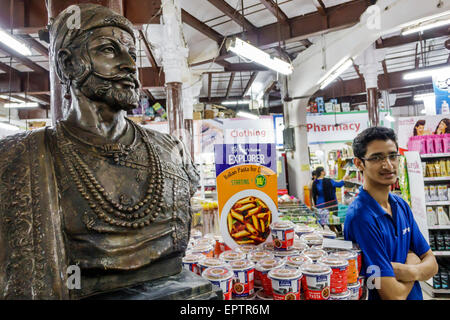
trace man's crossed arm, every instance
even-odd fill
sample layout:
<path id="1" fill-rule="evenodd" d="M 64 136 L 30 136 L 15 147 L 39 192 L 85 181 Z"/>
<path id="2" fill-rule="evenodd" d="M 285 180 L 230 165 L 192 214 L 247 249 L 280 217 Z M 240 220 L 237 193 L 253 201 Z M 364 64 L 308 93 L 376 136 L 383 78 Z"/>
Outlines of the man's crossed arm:
<path id="1" fill-rule="evenodd" d="M 380 297 L 384 300 L 405 300 L 408 296 L 413 286 L 415 281 L 424 281 L 434 276 L 438 271 L 438 265 L 434 255 L 431 250 L 430 250 L 419 257 L 411 251 L 408 254 L 405 264 L 392 262 L 393 270 L 394 268 L 395 277 L 381 277 L 380 287 L 378 290 Z"/>

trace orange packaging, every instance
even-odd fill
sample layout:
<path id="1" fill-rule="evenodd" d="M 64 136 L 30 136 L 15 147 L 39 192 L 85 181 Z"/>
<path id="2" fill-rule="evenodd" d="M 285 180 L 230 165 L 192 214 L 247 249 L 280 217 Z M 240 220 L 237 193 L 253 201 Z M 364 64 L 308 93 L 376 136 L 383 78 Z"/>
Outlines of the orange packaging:
<path id="1" fill-rule="evenodd" d="M 319 260 L 319 263 L 325 264 L 329 266 L 332 270 L 330 287 L 331 289 L 331 294 L 341 294 L 347 291 L 347 287 L 348 261 L 337 257 L 324 257 Z"/>
<path id="2" fill-rule="evenodd" d="M 351 250 L 344 250 L 342 251 L 337 251 L 331 254 L 330 256 L 338 257 L 344 259 L 348 261 L 347 282 L 349 284 L 353 284 L 358 282 L 358 275 L 359 277 L 358 269 L 358 265 L 357 258 L 358 254 L 355 251 Z"/>

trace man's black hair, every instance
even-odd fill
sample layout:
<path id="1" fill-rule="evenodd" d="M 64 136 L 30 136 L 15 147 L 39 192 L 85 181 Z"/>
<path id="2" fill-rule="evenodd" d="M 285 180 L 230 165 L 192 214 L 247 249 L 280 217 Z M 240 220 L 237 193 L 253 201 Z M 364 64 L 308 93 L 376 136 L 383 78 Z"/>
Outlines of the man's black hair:
<path id="1" fill-rule="evenodd" d="M 380 140 L 384 141 L 391 140 L 395 143 L 398 149 L 397 137 L 395 133 L 392 129 L 385 127 L 370 127 L 365 130 L 358 135 L 353 141 L 353 148 L 354 156 L 361 159 L 365 157 L 367 151 L 367 147 L 369 143 L 375 140 Z"/>
<path id="2" fill-rule="evenodd" d="M 316 172 L 316 176 L 319 177 L 320 177 L 321 173 L 326 170 L 323 168 L 325 167 L 320 167 L 322 166 L 318 167 L 317 167 L 315 171 Z"/>

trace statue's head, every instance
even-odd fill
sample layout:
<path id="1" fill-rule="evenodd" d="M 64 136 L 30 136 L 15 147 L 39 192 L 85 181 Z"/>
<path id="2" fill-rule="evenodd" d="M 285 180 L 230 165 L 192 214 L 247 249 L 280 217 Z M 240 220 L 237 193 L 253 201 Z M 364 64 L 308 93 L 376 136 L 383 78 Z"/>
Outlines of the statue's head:
<path id="1" fill-rule="evenodd" d="M 138 89 L 140 85 L 137 79 L 136 50 L 136 41 L 131 22 L 124 17 L 103 6 L 91 4 L 81 4 L 71 6 L 61 12 L 53 22 L 50 28 L 52 57 L 59 78 L 66 87 L 71 87 L 86 97 L 94 101 L 104 102 L 114 110 L 132 110 L 138 106 L 139 97 Z"/>

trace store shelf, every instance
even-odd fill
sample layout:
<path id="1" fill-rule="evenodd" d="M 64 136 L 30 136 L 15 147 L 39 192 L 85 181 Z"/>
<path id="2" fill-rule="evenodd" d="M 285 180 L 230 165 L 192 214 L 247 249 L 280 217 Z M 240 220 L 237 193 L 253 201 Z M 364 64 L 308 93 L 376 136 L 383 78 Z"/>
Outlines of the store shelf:
<path id="1" fill-rule="evenodd" d="M 445 294 L 444 295 L 450 294 L 450 289 L 437 289 L 433 288 L 432 284 L 432 280 L 431 283 L 427 282 L 421 282 L 421 288 L 434 298 L 437 295 Z"/>
<path id="2" fill-rule="evenodd" d="M 431 230 L 446 230 L 450 229 L 450 225 L 437 225 L 435 226 L 429 226 L 428 229 Z"/>
<path id="3" fill-rule="evenodd" d="M 446 205 L 450 205 L 450 201 L 434 201 L 430 202 L 426 202 L 427 207 L 428 206 L 432 206 L 436 205 L 439 206 Z"/>
<path id="4" fill-rule="evenodd" d="M 450 157 L 450 153 L 440 153 L 436 154 L 422 154 L 419 156 L 423 159 L 431 158 L 435 158 Z"/>
<path id="5" fill-rule="evenodd" d="M 433 254 L 436 256 L 443 256 L 447 257 L 446 256 L 450 257 L 450 251 L 433 251 Z"/>
<path id="6" fill-rule="evenodd" d="M 450 177 L 446 176 L 448 177 L 424 177 L 424 182 L 428 182 L 445 181 L 450 181 Z"/>

